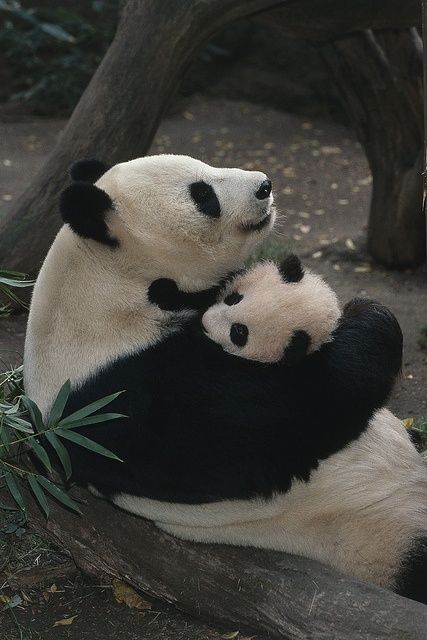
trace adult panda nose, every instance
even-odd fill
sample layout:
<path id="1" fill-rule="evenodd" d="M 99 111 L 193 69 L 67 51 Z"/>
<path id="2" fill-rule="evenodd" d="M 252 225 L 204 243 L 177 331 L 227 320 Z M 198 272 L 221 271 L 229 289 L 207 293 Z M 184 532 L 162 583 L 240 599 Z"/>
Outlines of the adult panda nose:
<path id="1" fill-rule="evenodd" d="M 258 200 L 263 200 L 269 197 L 271 193 L 272 189 L 272 185 L 271 180 L 267 179 L 265 179 L 261 184 L 255 195 Z"/>

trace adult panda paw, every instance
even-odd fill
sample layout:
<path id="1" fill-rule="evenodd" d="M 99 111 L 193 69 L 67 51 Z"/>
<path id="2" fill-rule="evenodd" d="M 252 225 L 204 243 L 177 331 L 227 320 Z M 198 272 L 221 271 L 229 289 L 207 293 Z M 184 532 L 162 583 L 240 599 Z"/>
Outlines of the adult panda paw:
<path id="1" fill-rule="evenodd" d="M 152 282 L 148 289 L 148 297 L 150 302 L 157 305 L 161 309 L 167 311 L 180 311 L 185 309 L 189 309 L 199 311 L 204 311 L 210 306 L 215 303 L 218 295 L 222 288 L 222 284 L 210 288 L 205 290 L 194 292 L 185 292 L 180 290 L 174 280 L 165 278 L 161 278 Z"/>
<path id="2" fill-rule="evenodd" d="M 179 311 L 182 307 L 182 294 L 174 280 L 165 278 L 155 280 L 151 283 L 148 289 L 148 298 L 151 303 L 156 305 L 161 309 L 167 311 Z"/>

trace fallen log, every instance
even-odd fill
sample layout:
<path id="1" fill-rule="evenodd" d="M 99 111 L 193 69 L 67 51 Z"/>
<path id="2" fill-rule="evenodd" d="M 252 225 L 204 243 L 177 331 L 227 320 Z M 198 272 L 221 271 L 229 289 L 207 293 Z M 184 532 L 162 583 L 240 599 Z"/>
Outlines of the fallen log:
<path id="1" fill-rule="evenodd" d="M 288 640 L 314 639 L 341 640 L 423 640 L 427 626 L 427 607 L 372 585 L 352 580 L 319 563 L 300 557 L 257 549 L 198 544 L 181 541 L 157 529 L 153 523 L 121 511 L 106 502 L 96 499 L 80 489 L 72 494 L 83 501 L 83 517 L 78 516 L 53 504 L 49 521 L 33 506 L 30 521 L 34 527 L 46 534 L 68 552 L 79 567 L 92 576 L 120 578 L 145 593 L 173 605 L 190 614 L 223 625 L 230 625 L 241 630 Z"/>

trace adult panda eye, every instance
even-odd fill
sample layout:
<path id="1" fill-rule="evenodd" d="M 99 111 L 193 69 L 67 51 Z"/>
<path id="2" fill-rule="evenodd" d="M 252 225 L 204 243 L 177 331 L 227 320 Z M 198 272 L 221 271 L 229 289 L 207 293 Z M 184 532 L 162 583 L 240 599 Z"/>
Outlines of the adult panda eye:
<path id="1" fill-rule="evenodd" d="M 230 339 L 233 344 L 239 347 L 242 347 L 246 345 L 248 337 L 248 329 L 246 325 L 238 323 L 234 323 L 231 327 L 230 332 Z"/>
<path id="2" fill-rule="evenodd" d="M 212 186 L 203 181 L 199 181 L 191 184 L 189 188 L 191 196 L 200 212 L 210 217 L 216 218 L 220 217 L 221 210 L 219 201 Z"/>
<path id="3" fill-rule="evenodd" d="M 229 306 L 232 306 L 237 304 L 243 299 L 243 295 L 242 295 L 237 292 L 232 292 L 231 294 L 227 295 L 224 299 L 224 303 Z"/>

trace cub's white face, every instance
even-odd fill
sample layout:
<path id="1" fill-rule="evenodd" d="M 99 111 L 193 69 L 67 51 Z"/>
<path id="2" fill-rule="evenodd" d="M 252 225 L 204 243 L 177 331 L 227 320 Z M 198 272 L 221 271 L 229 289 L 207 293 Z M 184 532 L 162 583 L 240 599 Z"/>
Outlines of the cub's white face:
<path id="1" fill-rule="evenodd" d="M 207 336 L 222 347 L 226 352 L 251 360 L 268 363 L 277 362 L 281 360 L 295 333 L 303 330 L 310 338 L 308 352 L 312 352 L 331 339 L 331 333 L 336 326 L 340 313 L 338 302 L 335 294 L 320 277 L 310 272 L 306 271 L 299 281 L 287 283 L 276 264 L 266 261 L 257 265 L 235 278 L 226 288 L 219 302 L 208 309 L 202 317 L 202 325 Z"/>
<path id="2" fill-rule="evenodd" d="M 256 244 L 266 236 L 274 224 L 275 216 L 272 204 L 271 184 L 264 173 L 233 168 L 215 168 L 188 156 L 162 155 L 141 158 L 115 165 L 95 183 L 113 199 L 114 211 L 107 218 L 110 234 L 120 242 L 116 253 L 125 256 L 127 261 L 142 261 L 151 264 L 153 275 L 172 278 L 183 288 L 192 288 L 195 279 L 201 282 L 215 281 L 229 270 L 238 267 Z"/>

